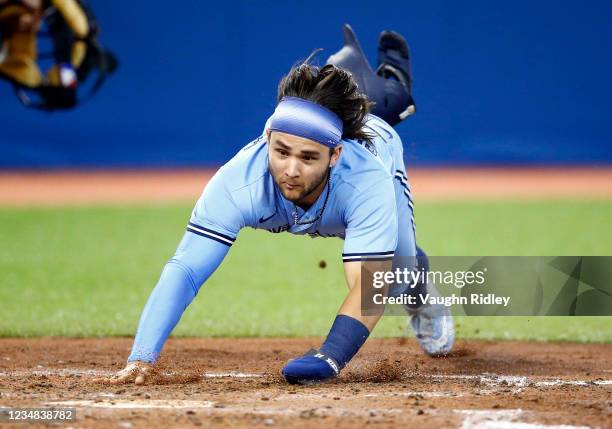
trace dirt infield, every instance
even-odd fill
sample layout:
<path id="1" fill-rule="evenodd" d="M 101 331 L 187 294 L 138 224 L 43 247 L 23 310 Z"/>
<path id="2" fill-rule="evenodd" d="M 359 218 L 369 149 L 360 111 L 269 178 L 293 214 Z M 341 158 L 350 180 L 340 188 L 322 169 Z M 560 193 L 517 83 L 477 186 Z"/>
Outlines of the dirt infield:
<path id="1" fill-rule="evenodd" d="M 320 339 L 171 339 L 166 347 L 162 375 L 150 385 L 113 386 L 93 382 L 94 377 L 109 375 L 122 367 L 132 339 L 85 339 L 41 338 L 37 339 L 0 339 L 0 406 L 77 406 L 77 420 L 63 425 L 73 427 L 257 427 L 343 428 L 348 427 L 452 427 L 466 429 L 508 428 L 535 429 L 550 427 L 612 427 L 612 344 L 493 342 L 459 341 L 453 356 L 438 359 L 426 358 L 412 340 L 372 339 L 335 382 L 324 385 L 305 387 L 287 385 L 278 374 L 282 365 L 289 359 L 320 343 Z"/>
<path id="2" fill-rule="evenodd" d="M 211 169 L 196 170 L 166 170 L 62 172 L 0 172 L 0 206 L 56 206 L 94 204 L 119 204 L 145 202 L 162 203 L 177 201 L 195 202 L 205 185 L 215 172 Z M 419 168 L 409 170 L 411 187 L 417 201 L 427 201 L 477 199 L 501 200 L 510 198 L 533 199 L 560 199 L 569 198 L 612 199 L 612 168 L 589 168 L 567 167 L 563 168 Z"/>

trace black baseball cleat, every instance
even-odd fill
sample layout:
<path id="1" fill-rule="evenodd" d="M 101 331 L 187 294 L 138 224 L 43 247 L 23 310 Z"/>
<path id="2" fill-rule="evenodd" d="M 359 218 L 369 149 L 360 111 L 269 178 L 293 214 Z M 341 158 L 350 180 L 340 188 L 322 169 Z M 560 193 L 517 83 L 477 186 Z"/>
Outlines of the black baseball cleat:
<path id="1" fill-rule="evenodd" d="M 378 65 L 375 73 L 385 79 L 392 79 L 397 81 L 405 88 L 408 98 L 407 105 L 404 111 L 399 113 L 399 119 L 402 120 L 416 112 L 416 105 L 412 96 L 412 77 L 409 48 L 407 43 L 403 36 L 393 31 L 384 30 L 379 36 L 378 57 Z"/>

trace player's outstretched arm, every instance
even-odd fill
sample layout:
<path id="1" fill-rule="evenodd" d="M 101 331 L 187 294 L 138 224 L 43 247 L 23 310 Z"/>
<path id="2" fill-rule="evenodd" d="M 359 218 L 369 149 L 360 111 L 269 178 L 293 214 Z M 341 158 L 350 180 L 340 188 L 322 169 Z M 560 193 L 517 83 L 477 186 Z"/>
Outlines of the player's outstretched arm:
<path id="1" fill-rule="evenodd" d="M 386 294 L 386 290 L 374 289 L 371 278 L 362 278 L 362 272 L 370 277 L 369 273 L 377 271 L 389 271 L 391 267 L 391 261 L 368 261 L 364 262 L 345 262 L 345 270 L 349 291 L 342 305 L 325 341 L 319 350 L 312 350 L 305 355 L 289 362 L 283 369 L 283 374 L 286 380 L 293 384 L 313 384 L 328 381 L 336 377 L 339 373 L 360 349 L 381 317 L 384 311 L 384 305 L 371 305 L 375 302 L 372 298 L 374 294 Z"/>
<path id="2" fill-rule="evenodd" d="M 371 278 L 362 278 L 362 273 L 372 273 L 378 271 L 382 272 L 391 270 L 392 261 L 377 261 L 352 262 L 345 262 L 344 265 L 345 274 L 349 291 L 345 300 L 339 310 L 338 315 L 343 314 L 351 317 L 362 323 L 371 332 L 379 321 L 384 311 L 384 306 L 376 306 L 373 299 L 373 294 L 385 294 L 386 290 L 373 288 L 373 283 Z"/>
<path id="3" fill-rule="evenodd" d="M 225 185 L 232 172 L 222 167 L 208 183 L 193 211 L 184 236 L 175 254 L 165 266 L 158 282 L 148 299 L 139 321 L 137 332 L 126 367 L 113 377 L 114 382 L 145 382 L 154 373 L 147 368 L 155 364 L 168 337 L 179 321 L 186 308 L 194 299 L 202 285 L 222 262 L 241 228 L 245 226 L 242 214 L 235 204 Z"/>
<path id="4" fill-rule="evenodd" d="M 384 291 L 374 289 L 370 278 L 362 278 L 362 274 L 370 276 L 373 272 L 390 270 L 397 242 L 397 222 L 395 196 L 392 178 L 384 176 L 380 181 L 373 183 L 367 188 L 352 193 L 345 212 L 346 226 L 346 234 L 343 255 L 346 279 L 349 291 L 321 348 L 289 362 L 283 369 L 283 374 L 286 380 L 291 383 L 308 384 L 324 382 L 334 379 L 359 350 L 380 318 L 384 309 L 382 306 L 373 306 L 373 295 Z"/>
<path id="5" fill-rule="evenodd" d="M 126 367 L 105 381 L 113 384 L 130 383 L 143 384 L 154 372 L 154 366 L 165 342 L 180 319 L 184 311 L 196 296 L 201 286 L 220 264 L 229 250 L 230 246 L 187 231 L 172 260 L 167 263 L 155 288 L 152 292 L 142 313 L 133 346 Z"/>

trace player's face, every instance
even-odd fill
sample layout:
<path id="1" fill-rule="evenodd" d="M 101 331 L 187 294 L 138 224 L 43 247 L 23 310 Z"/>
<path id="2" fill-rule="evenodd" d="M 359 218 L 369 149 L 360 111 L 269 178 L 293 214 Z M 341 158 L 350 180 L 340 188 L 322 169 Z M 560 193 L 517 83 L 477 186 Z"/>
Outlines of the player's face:
<path id="1" fill-rule="evenodd" d="M 323 145 L 305 138 L 276 131 L 272 132 L 268 131 L 269 169 L 278 187 L 285 198 L 297 204 L 309 205 L 314 203 L 325 187 L 328 168 L 336 163 L 341 151 L 341 145 L 330 155 L 330 149 Z"/>

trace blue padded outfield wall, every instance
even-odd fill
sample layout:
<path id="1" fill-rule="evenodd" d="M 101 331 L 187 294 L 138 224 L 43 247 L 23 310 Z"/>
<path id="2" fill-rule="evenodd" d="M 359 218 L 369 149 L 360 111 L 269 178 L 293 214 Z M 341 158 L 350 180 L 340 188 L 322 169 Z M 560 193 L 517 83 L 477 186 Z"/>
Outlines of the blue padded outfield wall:
<path id="1" fill-rule="evenodd" d="M 115 52 L 121 61 L 120 68 L 95 98 L 73 112 L 49 114 L 27 110 L 17 103 L 8 84 L 0 81 L 0 168 L 183 167 L 220 165 L 261 131 L 266 117 L 273 111 L 277 81 L 297 61 L 304 58 L 315 48 L 324 48 L 320 63 L 342 46 L 341 24 L 352 24 L 371 62 L 375 63 L 378 33 L 384 29 L 393 29 L 405 34 L 412 48 L 417 114 L 398 127 L 406 148 L 408 165 L 453 165 L 612 164 L 612 129 L 610 122 L 612 98 L 612 2 L 608 0 L 576 1 L 515 1 L 511 2 L 471 1 L 285 1 L 171 2 L 91 0 L 102 28 L 101 42 Z"/>

